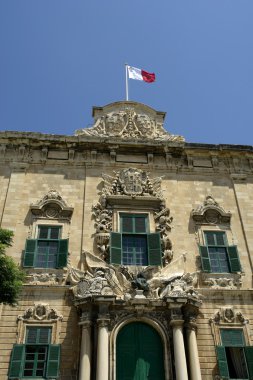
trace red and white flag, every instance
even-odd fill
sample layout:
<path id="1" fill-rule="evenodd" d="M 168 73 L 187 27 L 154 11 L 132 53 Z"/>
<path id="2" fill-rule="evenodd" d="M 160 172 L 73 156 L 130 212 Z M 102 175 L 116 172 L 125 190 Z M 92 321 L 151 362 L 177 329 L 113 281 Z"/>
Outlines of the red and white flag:
<path id="1" fill-rule="evenodd" d="M 148 83 L 151 83 L 155 81 L 155 75 L 156 74 L 147 72 L 141 69 L 129 66 L 127 66 L 128 68 L 128 77 L 131 79 L 140 80 L 144 81 Z"/>

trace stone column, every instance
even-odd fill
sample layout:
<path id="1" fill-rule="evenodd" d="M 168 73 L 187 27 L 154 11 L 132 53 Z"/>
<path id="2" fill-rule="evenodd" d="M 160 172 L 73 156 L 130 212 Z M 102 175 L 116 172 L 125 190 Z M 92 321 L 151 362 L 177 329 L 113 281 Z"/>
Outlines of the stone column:
<path id="1" fill-rule="evenodd" d="M 84 321 L 82 321 L 79 323 L 82 327 L 82 332 L 81 345 L 80 354 L 79 375 L 79 380 L 90 380 L 91 376 L 91 322 L 88 320 Z"/>
<path id="2" fill-rule="evenodd" d="M 184 342 L 183 333 L 183 326 L 184 320 L 173 320 L 169 323 L 173 330 L 173 336 L 174 354 L 175 362 L 176 376 L 176 380 L 188 380 L 188 377 L 186 359 Z"/>
<path id="3" fill-rule="evenodd" d="M 196 331 L 197 326 L 194 322 L 190 322 L 186 324 L 186 335 L 188 351 L 189 363 L 190 380 L 201 380 L 201 375 L 199 359 L 198 350 L 197 346 Z"/>
<path id="4" fill-rule="evenodd" d="M 97 321 L 98 325 L 97 358 L 97 367 L 96 380 L 108 380 L 109 378 L 109 339 L 108 324 L 110 320 L 109 318 L 105 317 L 99 317 Z"/>

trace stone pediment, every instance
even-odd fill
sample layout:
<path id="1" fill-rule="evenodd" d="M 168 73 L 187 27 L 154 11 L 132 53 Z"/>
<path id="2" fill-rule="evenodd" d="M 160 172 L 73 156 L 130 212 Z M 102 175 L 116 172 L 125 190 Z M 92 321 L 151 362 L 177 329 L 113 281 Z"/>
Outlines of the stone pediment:
<path id="1" fill-rule="evenodd" d="M 165 113 L 157 111 L 143 104 L 134 102 L 125 101 L 123 102 L 118 102 L 107 105 L 103 107 L 94 107 L 93 109 L 94 125 L 90 128 L 81 129 L 76 131 L 76 135 L 94 136 L 101 137 L 114 137 L 126 140 L 132 139 L 143 140 L 156 140 L 167 141 L 184 142 L 184 137 L 173 135 L 167 132 L 164 128 L 164 123 Z"/>
<path id="2" fill-rule="evenodd" d="M 210 195 L 208 195 L 205 199 L 202 205 L 201 205 L 195 209 L 192 210 L 191 214 L 194 221 L 198 224 L 216 224 L 225 223 L 229 224 L 231 219 L 231 214 L 229 211 L 227 212 L 223 209 L 215 199 Z"/>
<path id="3" fill-rule="evenodd" d="M 61 219 L 65 219 L 69 220 L 71 217 L 73 212 L 73 208 L 68 206 L 59 193 L 55 189 L 51 189 L 44 197 L 35 204 L 30 205 L 30 209 L 33 215 L 39 218 Z"/>

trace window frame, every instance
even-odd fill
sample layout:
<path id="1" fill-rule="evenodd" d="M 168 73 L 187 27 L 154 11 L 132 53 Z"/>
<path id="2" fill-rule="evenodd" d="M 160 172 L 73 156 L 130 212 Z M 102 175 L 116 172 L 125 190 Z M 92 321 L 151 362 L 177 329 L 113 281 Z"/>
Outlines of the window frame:
<path id="1" fill-rule="evenodd" d="M 203 271 L 206 272 L 219 274 L 230 273 L 237 273 L 242 271 L 238 250 L 236 245 L 229 245 L 228 241 L 227 232 L 223 230 L 209 230 L 204 229 L 206 230 L 202 230 L 203 237 L 202 242 L 203 240 L 204 245 L 199 244 L 199 252 L 201 260 L 202 268 Z M 216 247 L 217 251 L 220 247 L 225 249 L 227 268 L 228 266 L 228 271 L 221 270 L 219 271 L 213 271 L 210 252 L 209 250 Z M 209 244 L 208 239 L 208 234 L 213 234 L 215 243 L 219 244 Z M 218 235 L 223 236 L 223 244 L 218 243 L 217 237 Z M 220 255 L 217 258 L 219 266 L 222 270 Z"/>
<path id="2" fill-rule="evenodd" d="M 30 267 L 38 269 L 45 269 L 50 270 L 66 267 L 67 263 L 69 239 L 62 239 L 63 229 L 63 224 L 54 224 L 38 223 L 34 231 L 34 239 L 27 239 L 24 253 L 23 262 L 23 267 Z M 45 259 L 41 265 L 37 262 L 39 254 L 38 250 L 40 242 L 44 242 L 48 243 L 46 247 L 47 251 L 46 256 L 46 261 Z M 48 248 L 51 242 L 57 242 L 57 252 L 54 256 L 54 265 L 50 266 L 49 263 L 50 252 Z M 40 237 L 40 228 L 48 228 L 47 237 Z M 51 234 L 53 229 L 58 229 L 58 238 L 51 238 Z"/>
<path id="3" fill-rule="evenodd" d="M 60 355 L 61 348 L 60 344 L 52 344 L 53 336 L 53 325 L 46 325 L 30 325 L 25 328 L 23 344 L 14 344 L 11 357 L 9 368 L 8 379 L 47 379 L 54 378 L 54 379 L 59 377 Z M 28 341 L 29 328 L 31 332 L 32 329 L 36 330 L 35 341 L 36 342 Z M 41 335 L 41 330 L 48 330 L 47 335 L 47 342 L 39 342 Z M 39 360 L 39 348 L 44 348 L 46 357 L 44 360 Z M 36 375 L 36 371 L 38 371 L 37 365 L 39 362 L 43 364 L 43 374 Z M 27 355 L 35 355 L 35 359 L 27 359 Z M 33 371 L 31 375 L 25 375 L 25 370 Z M 25 368 L 26 364 L 30 364 L 28 363 L 33 363 L 32 368 Z M 27 354 L 27 349 L 31 348 L 33 352 Z"/>
<path id="4" fill-rule="evenodd" d="M 37 268 L 44 268 L 48 269 L 51 268 L 55 268 L 57 264 L 57 259 L 59 248 L 59 246 L 62 234 L 62 226 L 54 225 L 50 225 L 38 224 L 37 229 L 37 247 L 35 256 L 34 260 L 36 269 Z M 38 261 L 39 251 L 38 253 L 39 247 L 40 249 L 39 244 L 43 242 L 47 243 L 46 247 L 43 248 L 47 251 L 45 257 L 46 255 L 46 263 L 47 265 L 42 267 L 37 265 L 38 263 L 37 259 Z M 49 266 L 50 248 L 50 243 L 56 243 L 57 241 L 57 252 L 54 256 L 54 266 Z M 40 232 L 42 228 L 46 228 L 48 229 L 47 233 L 47 237 L 40 237 Z M 58 235 L 57 239 L 52 238 L 51 235 L 53 229 L 58 229 Z"/>
<path id="5" fill-rule="evenodd" d="M 161 241 L 159 232 L 150 233 L 150 213 L 145 211 L 136 213 L 137 212 L 133 213 L 125 211 L 119 211 L 117 214 L 117 220 L 118 232 L 111 232 L 110 247 L 110 263 L 112 264 L 138 266 L 149 266 L 147 265 L 161 266 L 162 262 Z M 123 262 L 123 237 L 131 236 L 134 237 L 142 236 L 146 237 L 146 263 L 144 264 L 133 263 L 129 264 Z M 132 219 L 132 231 L 122 231 L 123 219 L 125 217 Z M 145 230 L 139 232 L 136 227 L 136 219 L 145 217 Z"/>
<path id="6" fill-rule="evenodd" d="M 147 235 L 149 232 L 148 214 L 137 214 L 119 213 L 120 225 L 121 239 L 121 245 L 122 249 L 121 254 L 121 259 L 122 265 L 129 265 L 144 266 L 148 265 L 148 248 Z M 124 218 L 131 220 L 131 231 L 124 231 Z M 140 219 L 144 219 L 144 226 L 143 231 L 138 231 L 138 221 L 137 223 L 138 218 Z M 126 248 L 130 248 L 132 251 L 130 256 L 133 258 L 130 263 L 128 257 L 128 252 L 124 250 L 124 246 Z M 139 244 L 145 251 L 138 256 L 138 250 L 137 245 Z M 129 228 L 129 222 L 125 222 L 127 223 Z M 141 264 L 137 261 L 141 261 Z M 130 243 L 132 239 L 132 244 Z"/>
<path id="7" fill-rule="evenodd" d="M 220 345 L 216 345 L 216 351 L 219 370 L 221 377 L 224 378 L 233 380 L 236 379 L 241 380 L 241 377 L 230 377 L 231 366 L 229 366 L 230 360 L 227 355 L 231 350 L 236 349 L 240 349 L 242 353 L 244 362 L 245 368 L 247 372 L 247 378 L 243 378 L 244 380 L 248 380 L 252 378 L 253 374 L 253 346 L 246 346 L 245 332 L 243 328 L 238 326 L 234 328 L 224 326 L 219 329 L 219 335 Z M 240 331 L 240 342 L 237 336 L 233 335 L 234 333 Z M 223 339 L 222 332 L 231 332 Z M 224 341 L 226 337 L 226 341 Z"/>

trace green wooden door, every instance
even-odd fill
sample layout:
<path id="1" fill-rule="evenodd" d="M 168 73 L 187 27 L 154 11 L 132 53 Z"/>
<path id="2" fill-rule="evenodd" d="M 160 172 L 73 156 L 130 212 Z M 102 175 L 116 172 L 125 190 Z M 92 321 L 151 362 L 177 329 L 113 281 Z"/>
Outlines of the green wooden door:
<path id="1" fill-rule="evenodd" d="M 162 342 L 160 337 L 156 330 L 149 325 L 141 322 L 131 323 L 122 328 L 117 336 L 116 347 L 116 380 L 165 380 L 164 367 L 164 359 Z"/>

